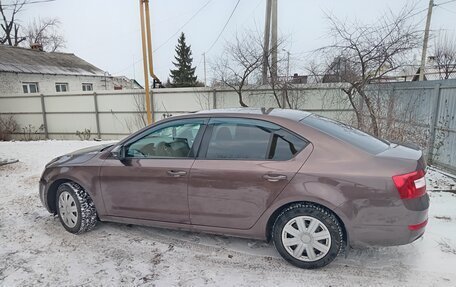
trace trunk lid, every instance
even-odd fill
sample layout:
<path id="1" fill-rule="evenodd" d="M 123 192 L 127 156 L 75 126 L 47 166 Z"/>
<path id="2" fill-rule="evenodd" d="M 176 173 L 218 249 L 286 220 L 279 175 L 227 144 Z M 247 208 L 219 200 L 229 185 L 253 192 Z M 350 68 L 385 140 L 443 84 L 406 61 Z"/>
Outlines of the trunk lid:
<path id="1" fill-rule="evenodd" d="M 409 169 L 403 171 L 405 172 L 419 170 L 426 170 L 426 163 L 423 152 L 421 151 L 419 147 L 411 145 L 402 145 L 391 143 L 388 149 L 376 155 L 378 157 L 396 160 L 400 161 L 404 163 L 408 163 Z"/>

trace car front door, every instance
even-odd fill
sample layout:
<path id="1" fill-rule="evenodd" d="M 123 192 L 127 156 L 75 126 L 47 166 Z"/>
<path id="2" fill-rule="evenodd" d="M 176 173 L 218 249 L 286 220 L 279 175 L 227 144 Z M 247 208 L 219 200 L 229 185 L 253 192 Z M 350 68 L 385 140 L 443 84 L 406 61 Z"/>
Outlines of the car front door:
<path id="1" fill-rule="evenodd" d="M 167 122 L 152 128 L 127 142 L 123 146 L 125 158 L 120 160 L 113 157 L 105 160 L 100 172 L 100 182 L 103 199 L 109 216 L 123 217 L 180 223 L 189 223 L 189 215 L 187 193 L 188 177 L 205 125 L 205 119 L 186 119 Z"/>
<path id="2" fill-rule="evenodd" d="M 272 123 L 259 120 L 235 118 L 212 118 L 209 122 L 202 143 L 200 153 L 191 170 L 189 185 L 189 197 L 190 219 L 192 224 L 199 225 L 239 229 L 250 229 L 261 215 L 297 172 L 307 157 L 306 155 L 296 156 L 307 146 L 308 142 L 300 137 Z"/>

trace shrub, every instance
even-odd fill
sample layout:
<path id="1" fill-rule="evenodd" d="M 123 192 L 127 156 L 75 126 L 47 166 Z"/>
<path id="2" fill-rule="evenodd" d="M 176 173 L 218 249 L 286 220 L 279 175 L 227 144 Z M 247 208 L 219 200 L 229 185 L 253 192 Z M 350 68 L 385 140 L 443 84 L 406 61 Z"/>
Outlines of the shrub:
<path id="1" fill-rule="evenodd" d="M 83 131 L 79 131 L 79 130 L 76 131 L 76 135 L 80 138 L 81 141 L 88 140 L 89 140 L 91 136 L 91 132 L 90 129 L 84 129 Z"/>
<path id="2" fill-rule="evenodd" d="M 12 139 L 11 137 L 14 133 L 18 131 L 19 127 L 15 119 L 14 120 L 14 116 L 10 115 L 11 116 L 5 116 L 7 117 L 0 116 L 0 141 L 8 141 Z"/>

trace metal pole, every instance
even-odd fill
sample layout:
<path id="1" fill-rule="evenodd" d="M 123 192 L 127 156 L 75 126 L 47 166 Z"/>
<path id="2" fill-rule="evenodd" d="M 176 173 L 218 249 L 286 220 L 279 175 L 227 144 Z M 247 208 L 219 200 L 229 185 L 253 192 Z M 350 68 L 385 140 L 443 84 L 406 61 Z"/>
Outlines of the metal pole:
<path id="1" fill-rule="evenodd" d="M 285 99 L 288 99 L 288 84 L 290 80 L 289 78 L 290 76 L 290 53 L 291 52 L 287 51 L 287 77 L 285 83 Z M 286 101 L 284 101 L 283 108 L 285 108 Z M 289 106 L 290 109 L 293 107 Z"/>
<path id="2" fill-rule="evenodd" d="M 291 52 L 287 51 L 287 81 L 290 79 L 288 79 L 290 75 L 290 53 Z"/>
<path id="3" fill-rule="evenodd" d="M 141 33 L 142 44 L 143 62 L 144 75 L 145 85 L 145 97 L 146 105 L 147 123 L 150 125 L 152 122 L 151 105 L 150 96 L 149 75 L 147 57 L 147 52 L 146 37 L 144 23 L 144 9 L 143 0 L 139 0 L 140 4 L 140 11 Z"/>
<path id="4" fill-rule="evenodd" d="M 40 94 L 41 100 L 42 116 L 44 131 L 45 135 L 45 139 L 49 139 L 48 127 L 47 122 L 46 112 L 44 96 L 43 94 Z"/>
<path id="5" fill-rule="evenodd" d="M 160 82 L 158 78 L 155 74 L 153 68 L 152 46 L 152 39 L 150 25 L 149 1 L 150 0 L 143 0 L 145 9 L 146 30 L 147 36 L 147 48 L 149 64 L 149 70 L 150 76 L 158 82 Z"/>
<path id="6" fill-rule="evenodd" d="M 267 84 L 268 65 L 269 57 L 269 49 L 271 22 L 271 8 L 272 0 L 265 0 L 267 1 L 266 6 L 265 21 L 264 40 L 263 46 L 264 44 L 263 50 L 264 48 L 263 55 L 263 60 L 262 77 L 262 81 L 263 85 Z"/>
<path id="7" fill-rule="evenodd" d="M 279 0 L 272 0 L 272 26 L 271 30 L 272 54 L 272 76 L 276 81 L 278 74 L 277 76 L 278 70 L 278 55 L 277 57 L 278 49 L 278 41 L 277 37 L 278 37 L 277 33 L 278 28 L 277 17 L 277 5 L 278 7 L 277 1 Z"/>
<path id="8" fill-rule="evenodd" d="M 203 55 L 203 59 L 204 63 L 203 62 L 204 66 L 204 84 L 206 88 L 207 84 L 206 71 L 206 53 L 201 54 Z"/>
<path id="9" fill-rule="evenodd" d="M 434 93 L 434 103 L 433 110 L 431 110 L 432 114 L 432 119 L 430 125 L 430 135 L 428 147 L 428 157 L 427 161 L 431 164 L 433 163 L 434 155 L 434 149 L 436 133 L 436 128 L 438 123 L 440 108 L 441 96 L 441 92 L 440 83 L 435 85 L 433 95 Z"/>
<path id="10" fill-rule="evenodd" d="M 428 10 L 426 23 L 425 32 L 424 36 L 422 53 L 421 62 L 420 68 L 419 81 L 423 81 L 424 80 L 424 76 L 425 70 L 424 72 L 425 67 L 427 50 L 428 42 L 429 38 L 430 22 L 431 22 L 432 10 L 434 6 L 434 1 L 430 0 Z"/>
<path id="11" fill-rule="evenodd" d="M 100 123 L 99 116 L 99 112 L 98 103 L 97 94 L 95 91 L 93 95 L 94 99 L 94 103 L 95 113 L 96 121 L 97 135 L 98 139 L 101 139 Z"/>

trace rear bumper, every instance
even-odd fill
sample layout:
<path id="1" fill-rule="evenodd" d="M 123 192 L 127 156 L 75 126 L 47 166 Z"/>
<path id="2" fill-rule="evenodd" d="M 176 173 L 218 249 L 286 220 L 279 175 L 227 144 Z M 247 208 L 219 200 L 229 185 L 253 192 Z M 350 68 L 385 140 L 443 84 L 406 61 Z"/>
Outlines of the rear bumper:
<path id="1" fill-rule="evenodd" d="M 411 243 L 423 236 L 426 228 L 422 228 L 417 230 L 409 230 L 407 226 L 362 226 L 354 228 L 353 232 L 353 236 L 350 236 L 350 245 L 354 247 L 379 246 L 392 246 L 403 245 Z"/>
<path id="2" fill-rule="evenodd" d="M 389 207 L 379 207 L 385 210 L 381 212 L 376 208 L 362 211 L 362 216 L 357 216 L 352 222 L 351 227 L 348 231 L 349 242 L 351 246 L 355 247 L 378 246 L 392 246 L 408 244 L 423 236 L 428 218 L 429 200 L 429 196 L 426 194 L 419 198 L 408 200 L 399 201 Z M 367 213 L 371 215 L 368 220 L 366 218 Z M 376 224 L 368 224 L 374 222 Z"/>

